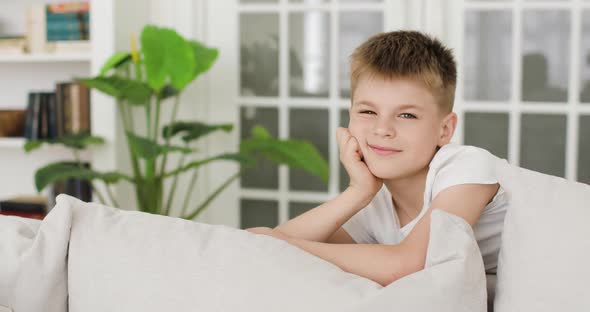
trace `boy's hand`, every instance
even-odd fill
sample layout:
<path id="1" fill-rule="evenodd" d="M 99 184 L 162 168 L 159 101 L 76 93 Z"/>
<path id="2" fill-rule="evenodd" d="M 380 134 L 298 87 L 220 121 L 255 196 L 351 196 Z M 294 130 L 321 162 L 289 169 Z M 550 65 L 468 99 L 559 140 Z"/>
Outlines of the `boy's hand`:
<path id="1" fill-rule="evenodd" d="M 356 189 L 361 194 L 365 194 L 372 198 L 380 189 L 382 187 L 383 181 L 372 174 L 363 159 L 363 155 L 358 142 L 355 137 L 352 136 L 347 128 L 339 127 L 336 132 L 338 145 L 339 145 L 340 159 L 349 175 L 350 179 L 350 188 Z"/>

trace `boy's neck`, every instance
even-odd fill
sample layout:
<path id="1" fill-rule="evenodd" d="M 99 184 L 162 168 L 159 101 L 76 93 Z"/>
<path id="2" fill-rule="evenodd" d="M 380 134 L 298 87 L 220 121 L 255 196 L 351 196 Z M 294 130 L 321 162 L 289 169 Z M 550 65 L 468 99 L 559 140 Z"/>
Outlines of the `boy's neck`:
<path id="1" fill-rule="evenodd" d="M 385 180 L 384 184 L 392 195 L 392 199 L 397 210 L 402 209 L 414 219 L 419 214 L 422 209 L 427 174 L 429 168 L 427 165 L 425 168 L 411 176 L 392 180 Z"/>

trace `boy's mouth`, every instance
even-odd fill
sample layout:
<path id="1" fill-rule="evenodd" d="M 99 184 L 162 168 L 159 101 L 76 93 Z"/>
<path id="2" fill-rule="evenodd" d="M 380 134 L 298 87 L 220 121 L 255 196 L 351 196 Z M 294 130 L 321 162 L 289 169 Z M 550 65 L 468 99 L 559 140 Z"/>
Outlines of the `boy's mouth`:
<path id="1" fill-rule="evenodd" d="M 372 151 L 381 156 L 387 156 L 399 153 L 402 150 L 398 150 L 393 148 L 369 144 L 369 148 L 370 147 Z"/>

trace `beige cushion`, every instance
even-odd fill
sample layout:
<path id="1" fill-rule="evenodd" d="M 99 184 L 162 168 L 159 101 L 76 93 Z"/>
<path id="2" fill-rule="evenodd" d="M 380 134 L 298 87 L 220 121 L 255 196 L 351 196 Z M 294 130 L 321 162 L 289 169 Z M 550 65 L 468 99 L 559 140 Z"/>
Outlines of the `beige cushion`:
<path id="1" fill-rule="evenodd" d="M 137 212 L 127 211 L 86 203 L 61 195 L 56 209 L 74 209 L 74 215 L 69 254 L 69 287 L 70 312 L 117 311 L 257 311 L 391 311 L 394 306 L 397 311 L 482 312 L 486 309 L 485 276 L 482 259 L 470 226 L 461 218 L 439 210 L 432 212 L 431 237 L 427 258 L 427 268 L 397 281 L 384 288 L 371 280 L 343 271 L 338 267 L 281 240 L 224 226 L 217 226 Z"/>
<path id="2" fill-rule="evenodd" d="M 497 167 L 498 180 L 507 191 L 512 208 L 506 213 L 498 266 L 496 292 L 494 307 L 495 312 L 518 311 L 590 311 L 590 265 L 590 186 L 518 167 L 509 164 L 504 160 L 500 160 Z"/>
<path id="3" fill-rule="evenodd" d="M 0 216 L 0 305 L 18 312 L 67 312 L 67 264 L 66 260 L 71 221 L 71 209 L 61 209 L 47 216 L 43 222 L 38 220 L 9 216 Z"/>

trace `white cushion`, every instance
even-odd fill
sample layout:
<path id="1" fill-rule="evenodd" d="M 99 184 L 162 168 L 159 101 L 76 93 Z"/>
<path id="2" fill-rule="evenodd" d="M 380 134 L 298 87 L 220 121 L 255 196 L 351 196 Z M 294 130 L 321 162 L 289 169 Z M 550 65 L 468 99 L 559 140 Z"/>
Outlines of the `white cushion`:
<path id="1" fill-rule="evenodd" d="M 511 165 L 504 160 L 498 160 L 497 173 L 499 182 L 507 191 L 512 206 L 506 213 L 498 266 L 496 292 L 494 307 L 495 312 L 516 311 L 590 311 L 590 228 L 588 224 L 590 220 L 590 186 Z"/>
<path id="2" fill-rule="evenodd" d="M 111 208 L 95 204 L 85 203 L 64 195 L 59 195 L 55 210 L 72 208 L 74 212 L 69 254 L 69 312 L 116 311 L 334 311 L 391 311 L 394 306 L 400 311 L 486 311 L 485 275 L 482 258 L 470 227 L 463 219 L 439 210 L 433 211 L 431 226 L 431 242 L 429 246 L 426 269 L 399 280 L 384 288 L 371 280 L 343 271 L 338 267 L 285 242 L 271 237 L 219 225 L 211 225 L 179 219 Z"/>
<path id="3" fill-rule="evenodd" d="M 11 216 L 0 216 L 0 301 L 1 311 L 31 312 L 45 311 L 50 312 L 67 312 L 67 264 L 66 260 L 70 229 L 71 210 L 61 209 L 47 216 L 44 221 Z"/>
<path id="4" fill-rule="evenodd" d="M 348 311 L 381 311 L 444 312 L 487 312 L 486 287 L 486 280 L 483 260 L 471 226 L 462 218 L 438 209 L 434 209 L 431 215 L 431 223 L 430 238 L 425 269 L 400 279 L 368 297 L 363 298 L 361 303 Z"/>

